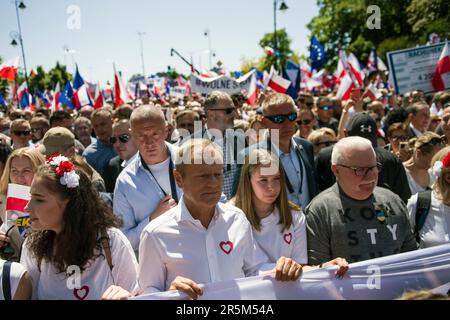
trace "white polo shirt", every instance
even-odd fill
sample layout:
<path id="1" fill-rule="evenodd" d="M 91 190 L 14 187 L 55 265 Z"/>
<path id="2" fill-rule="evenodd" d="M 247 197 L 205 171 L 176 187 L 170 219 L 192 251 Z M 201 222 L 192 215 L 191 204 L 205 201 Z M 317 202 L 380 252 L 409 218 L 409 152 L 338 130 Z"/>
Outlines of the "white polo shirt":
<path id="1" fill-rule="evenodd" d="M 140 287 L 145 290 L 145 293 L 150 293 L 168 290 L 172 281 L 178 276 L 186 277 L 200 284 L 234 279 L 257 275 L 258 271 L 269 267 L 267 257 L 259 247 L 254 239 L 251 226 L 241 210 L 228 204 L 218 203 L 213 217 L 207 229 L 203 226 L 200 221 L 193 218 L 186 207 L 182 197 L 179 204 L 156 219 L 151 221 L 142 232 L 139 250 L 139 270 L 138 274 Z"/>
<path id="2" fill-rule="evenodd" d="M 280 218 L 279 211 L 276 206 L 274 210 L 270 215 L 263 219 L 261 219 L 261 231 L 254 230 L 254 237 L 258 244 L 270 259 L 270 262 L 275 263 L 282 256 L 290 258 L 301 264 L 305 264 L 308 262 L 307 251 L 306 224 L 306 219 L 302 211 L 292 211 L 293 220 L 289 229 L 283 231 L 283 226 L 279 224 Z"/>

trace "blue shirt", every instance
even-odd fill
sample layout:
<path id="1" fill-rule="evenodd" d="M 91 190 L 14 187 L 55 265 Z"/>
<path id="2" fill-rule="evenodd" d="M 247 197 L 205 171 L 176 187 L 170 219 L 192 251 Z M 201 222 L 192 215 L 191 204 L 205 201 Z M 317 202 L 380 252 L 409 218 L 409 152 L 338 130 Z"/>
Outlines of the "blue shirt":
<path id="1" fill-rule="evenodd" d="M 275 146 L 274 146 L 274 151 L 278 154 L 284 170 L 286 174 L 286 179 L 289 179 L 290 184 L 294 188 L 292 194 L 287 187 L 286 189 L 288 196 L 288 200 L 304 208 L 308 205 L 311 199 L 310 198 L 308 186 L 305 166 L 303 162 L 298 155 L 296 149 L 298 147 L 295 141 L 292 139 L 289 153 L 284 153 Z"/>
<path id="2" fill-rule="evenodd" d="M 113 201 L 113 212 L 123 220 L 122 232 L 127 236 L 134 250 L 138 251 L 140 236 L 142 231 L 149 222 L 149 217 L 157 208 L 161 200 L 165 197 L 158 183 L 143 165 L 141 157 L 139 153 L 122 171 L 118 176 L 115 187 Z M 175 160 L 176 147 L 166 142 L 168 148 L 174 163 Z M 182 194 L 182 190 L 176 185 L 178 198 L 179 200 Z M 168 172 L 167 179 L 170 179 Z"/>
<path id="3" fill-rule="evenodd" d="M 94 143 L 92 143 L 84 150 L 83 155 L 86 159 L 89 164 L 98 172 L 102 175 L 103 174 L 103 170 L 112 158 L 118 155 L 112 145 L 104 143 L 97 139 Z"/>

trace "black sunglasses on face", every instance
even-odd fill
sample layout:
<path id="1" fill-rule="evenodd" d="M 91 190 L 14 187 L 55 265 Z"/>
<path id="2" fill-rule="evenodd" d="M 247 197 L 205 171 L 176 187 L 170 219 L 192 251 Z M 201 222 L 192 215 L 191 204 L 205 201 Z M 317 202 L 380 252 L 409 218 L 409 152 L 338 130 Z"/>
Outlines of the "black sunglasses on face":
<path id="1" fill-rule="evenodd" d="M 304 119 L 306 120 L 298 120 L 297 123 L 299 125 L 307 125 L 311 124 L 313 120 L 309 119 Z"/>
<path id="2" fill-rule="evenodd" d="M 284 123 L 286 119 L 291 122 L 295 121 L 297 118 L 297 114 L 296 112 L 286 115 L 282 115 L 264 116 L 264 117 L 268 119 L 273 123 L 278 124 Z"/>
<path id="3" fill-rule="evenodd" d="M 323 142 L 318 142 L 313 145 L 317 146 L 324 145 L 327 147 L 335 144 L 337 142 L 335 141 L 325 141 Z"/>
<path id="4" fill-rule="evenodd" d="M 31 131 L 29 130 L 22 131 L 20 130 L 13 130 L 13 134 L 17 136 L 26 136 L 30 135 Z"/>
<path id="5" fill-rule="evenodd" d="M 122 143 L 127 143 L 129 141 L 130 137 L 128 134 L 123 134 L 117 137 L 113 136 L 114 137 L 110 137 L 110 142 L 111 144 L 115 144 L 118 140 L 119 141 Z"/>

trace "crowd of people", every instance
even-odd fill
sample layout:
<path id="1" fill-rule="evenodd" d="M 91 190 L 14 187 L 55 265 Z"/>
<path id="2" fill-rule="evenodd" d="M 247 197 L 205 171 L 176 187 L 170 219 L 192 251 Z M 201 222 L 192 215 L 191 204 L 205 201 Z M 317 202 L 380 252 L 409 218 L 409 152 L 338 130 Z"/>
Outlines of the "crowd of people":
<path id="1" fill-rule="evenodd" d="M 177 289 L 194 299 L 203 294 L 202 284 L 266 274 L 280 281 L 295 281 L 306 271 L 325 267 L 335 268 L 337 277 L 344 278 L 350 263 L 450 243 L 450 91 L 427 95 L 418 90 L 399 96 L 387 89 L 379 99 L 368 99 L 363 89 L 354 89 L 349 100 L 341 102 L 333 92 L 301 90 L 296 101 L 286 94 L 269 91 L 261 92 L 255 107 L 247 103 L 244 95 L 213 91 L 206 96 L 194 95 L 182 98 L 145 97 L 117 108 L 107 104 L 97 109 L 87 105 L 75 111 L 64 106 L 53 112 L 46 108 L 23 110 L 11 106 L 0 116 L 0 274 L 2 281 L 0 299 L 125 299 L 138 295 Z M 20 224 L 13 210 L 5 210 L 11 184 L 29 187 L 31 198 L 24 210 L 29 222 Z"/>

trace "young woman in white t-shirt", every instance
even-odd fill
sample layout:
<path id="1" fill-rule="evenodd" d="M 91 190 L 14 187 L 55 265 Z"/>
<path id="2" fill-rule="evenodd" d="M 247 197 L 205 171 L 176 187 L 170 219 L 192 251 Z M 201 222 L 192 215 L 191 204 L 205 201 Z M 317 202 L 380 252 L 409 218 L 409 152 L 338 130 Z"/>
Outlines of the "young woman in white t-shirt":
<path id="1" fill-rule="evenodd" d="M 8 262 L 4 260 L 0 259 L 0 300 L 6 300 L 7 298 L 13 300 L 27 300 L 31 299 L 32 291 L 31 281 L 25 268 L 21 264 L 14 262 Z M 10 263 L 9 268 L 9 277 L 7 276 L 6 269 L 6 263 Z M 3 288 L 9 288 L 9 292 L 7 293 L 3 291 Z M 6 286 L 3 281 L 9 282 L 9 286 Z"/>
<path id="2" fill-rule="evenodd" d="M 419 248 L 425 248 L 450 243 L 450 147 L 446 147 L 438 152 L 432 159 L 432 166 L 433 164 L 432 174 L 435 175 L 435 182 L 432 187 L 431 196 L 431 201 L 428 213 L 422 227 L 417 231 L 420 239 Z M 407 206 L 412 228 L 416 231 L 416 214 L 417 210 L 418 194 L 414 194 L 409 200 Z"/>
<path id="3" fill-rule="evenodd" d="M 25 241 L 20 261 L 28 271 L 33 283 L 33 299 L 40 299 L 89 300 L 126 298 L 138 290 L 137 273 L 137 261 L 130 243 L 118 228 L 118 222 L 111 210 L 100 198 L 88 177 L 83 171 L 75 167 L 67 158 L 60 156 L 52 156 L 35 174 L 31 187 L 31 199 L 25 209 L 30 215 L 32 231 Z"/>
<path id="4" fill-rule="evenodd" d="M 230 202 L 242 210 L 246 215 L 253 228 L 255 238 L 257 242 L 269 258 L 274 264 L 280 257 L 287 257 L 305 266 L 308 262 L 305 217 L 300 207 L 289 201 L 285 187 L 285 179 L 281 162 L 264 149 L 253 149 L 246 158 L 241 170 L 239 185 L 235 196 Z M 349 268 L 346 259 L 338 258 L 319 266 L 339 265 L 336 276 L 343 276 Z M 303 266 L 304 271 L 310 271 L 313 267 Z"/>

